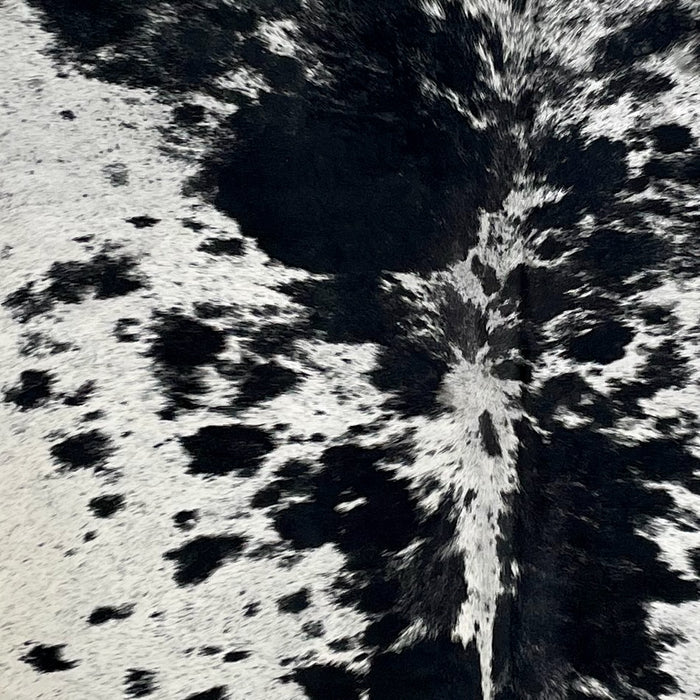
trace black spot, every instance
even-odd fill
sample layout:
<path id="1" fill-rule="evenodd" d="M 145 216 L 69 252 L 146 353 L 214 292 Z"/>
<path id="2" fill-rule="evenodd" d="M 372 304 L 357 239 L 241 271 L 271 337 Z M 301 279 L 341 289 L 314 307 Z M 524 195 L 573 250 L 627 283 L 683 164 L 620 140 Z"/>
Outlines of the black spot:
<path id="1" fill-rule="evenodd" d="M 72 110 L 67 109 L 65 110 L 60 111 L 60 115 L 63 119 L 73 121 L 76 117 L 76 116 Z"/>
<path id="2" fill-rule="evenodd" d="M 132 273 L 137 264 L 130 256 L 112 257 L 106 254 L 101 254 L 87 262 L 74 261 L 62 263 L 55 262 L 47 273 L 51 283 L 46 293 L 49 299 L 66 303 L 77 303 L 92 290 L 96 299 L 103 299 L 123 296 L 143 287 L 143 281 Z"/>
<path id="3" fill-rule="evenodd" d="M 151 354 L 160 364 L 175 368 L 183 368 L 194 367 L 212 362 L 215 357 L 225 348 L 225 333 L 194 319 L 173 312 L 160 318 L 156 328 L 156 338 L 152 345 Z"/>
<path id="4" fill-rule="evenodd" d="M 483 411 L 479 418 L 479 425 L 483 447 L 488 455 L 493 456 L 501 456 L 502 453 L 498 435 L 492 420 L 491 415 L 488 411 Z"/>
<path id="5" fill-rule="evenodd" d="M 38 644 L 33 647 L 23 656 L 21 660 L 30 665 L 39 673 L 49 673 L 69 670 L 77 665 L 77 661 L 67 661 L 62 658 L 61 659 L 65 645 L 50 645 Z"/>
<path id="6" fill-rule="evenodd" d="M 247 658 L 251 655 L 251 651 L 241 650 L 233 650 L 226 653 L 223 658 L 223 661 L 228 663 L 235 662 L 243 660 Z"/>
<path id="7" fill-rule="evenodd" d="M 118 511 L 124 508 L 125 502 L 124 496 L 120 494 L 105 494 L 91 499 L 89 503 L 89 507 L 97 518 L 108 518 Z"/>
<path id="8" fill-rule="evenodd" d="M 214 571 L 222 566 L 225 559 L 235 558 L 243 548 L 246 538 L 235 536 L 201 536 L 191 540 L 178 549 L 169 551 L 163 555 L 166 559 L 176 561 L 175 581 L 181 586 L 198 584 L 207 579 Z"/>
<path id="9" fill-rule="evenodd" d="M 154 671 L 139 669 L 128 669 L 125 681 L 125 694 L 129 697 L 144 697 L 154 692 L 157 687 L 155 680 L 156 675 Z"/>
<path id="10" fill-rule="evenodd" d="M 479 279 L 482 285 L 484 293 L 488 296 L 494 294 L 500 287 L 495 270 L 490 266 L 482 262 L 476 254 L 472 259 L 471 266 L 472 273 Z"/>
<path id="11" fill-rule="evenodd" d="M 173 111 L 173 118 L 177 123 L 188 126 L 200 123 L 204 119 L 206 110 L 203 106 L 191 103 L 184 103 L 177 106 Z"/>
<path id="12" fill-rule="evenodd" d="M 609 320 L 604 321 L 588 331 L 569 340 L 567 346 L 569 354 L 578 361 L 585 362 L 595 362 L 603 364 L 608 364 L 625 356 L 624 348 L 633 339 L 633 331 L 625 325 L 617 321 Z"/>
<path id="13" fill-rule="evenodd" d="M 251 501 L 251 506 L 254 508 L 264 508 L 269 507 L 278 503 L 280 499 L 281 493 L 280 485 L 273 483 L 260 490 L 256 493 Z"/>
<path id="14" fill-rule="evenodd" d="M 156 336 L 152 343 L 149 353 L 156 361 L 158 368 L 158 375 L 165 387 L 170 404 L 160 416 L 173 418 L 175 409 L 191 409 L 197 406 L 191 397 L 202 394 L 206 391 L 199 368 L 214 361 L 217 354 L 223 351 L 226 345 L 225 333 L 199 321 L 176 312 L 160 315 L 155 326 Z"/>
<path id="15" fill-rule="evenodd" d="M 227 700 L 226 687 L 224 686 L 217 686 L 205 691 L 192 694 L 188 696 L 184 700 Z"/>
<path id="16" fill-rule="evenodd" d="M 20 373 L 20 384 L 8 390 L 5 394 L 5 401 L 9 402 L 13 402 L 22 410 L 34 408 L 40 405 L 50 398 L 51 394 L 51 385 L 54 380 L 50 373 L 38 370 L 26 370 Z"/>
<path id="17" fill-rule="evenodd" d="M 350 671 L 340 666 L 330 664 L 326 665 L 318 664 L 294 670 L 293 679 L 303 687 L 307 698 L 311 700 L 353 700 L 358 700 L 360 696 L 360 685 L 356 676 Z"/>
<path id="18" fill-rule="evenodd" d="M 198 248 L 198 250 L 209 253 L 213 255 L 223 255 L 240 256 L 243 251 L 243 243 L 241 239 L 235 238 L 231 238 L 219 239 L 213 238 L 205 240 Z"/>
<path id="19" fill-rule="evenodd" d="M 304 588 L 292 594 L 279 598 L 277 602 L 278 609 L 282 612 L 292 613 L 295 614 L 300 612 L 309 607 L 310 603 L 308 589 Z"/>
<path id="20" fill-rule="evenodd" d="M 50 311 L 56 303 L 77 304 L 91 293 L 98 300 L 126 295 L 145 286 L 142 278 L 134 274 L 135 262 L 128 256 L 114 257 L 103 252 L 88 262 L 76 261 L 54 262 L 46 275 L 50 285 L 42 291 L 36 291 L 32 281 L 8 296 L 3 304 L 14 310 L 20 322 L 25 322 L 33 317 Z"/>
<path id="21" fill-rule="evenodd" d="M 198 510 L 180 510 L 173 517 L 173 519 L 175 526 L 181 529 L 191 529 L 195 524 L 198 518 Z"/>
<path id="22" fill-rule="evenodd" d="M 147 215 L 137 216 L 124 220 L 127 222 L 130 223 L 135 227 L 139 229 L 152 227 L 161 221 L 160 219 L 154 218 Z"/>
<path id="23" fill-rule="evenodd" d="M 252 602 L 254 603 L 247 604 L 244 609 L 244 617 L 250 617 L 254 616 L 259 612 L 260 608 L 260 602 Z"/>
<path id="24" fill-rule="evenodd" d="M 267 433 L 258 428 L 242 425 L 219 425 L 200 428 L 196 434 L 181 438 L 182 445 L 192 457 L 188 471 L 192 474 L 220 475 L 235 472 L 243 476 L 250 476 L 259 468 L 266 454 L 274 449 L 274 445 Z"/>
<path id="25" fill-rule="evenodd" d="M 77 406 L 85 404 L 91 396 L 95 388 L 95 381 L 87 381 L 80 386 L 75 392 L 74 394 L 66 396 L 64 399 L 64 405 Z"/>
<path id="26" fill-rule="evenodd" d="M 237 406 L 250 406 L 273 398 L 286 392 L 298 382 L 297 374 L 292 370 L 282 366 L 272 361 L 267 363 L 254 366 L 246 376 L 240 388 L 240 392 L 236 399 Z"/>
<path id="27" fill-rule="evenodd" d="M 403 343 L 395 343 L 394 345 L 383 350 L 379 357 L 378 366 L 371 374 L 372 381 L 378 388 L 392 393 L 393 397 L 386 402 L 387 407 L 400 411 L 403 415 L 410 416 L 436 412 L 440 410 L 437 393 L 448 368 L 447 362 L 430 349 Z"/>
<path id="28" fill-rule="evenodd" d="M 50 454 L 61 464 L 63 468 L 71 470 L 101 466 L 113 451 L 109 438 L 98 430 L 93 430 L 75 435 L 51 447 Z"/>
<path id="29" fill-rule="evenodd" d="M 96 607 L 89 616 L 88 619 L 89 624 L 94 625 L 100 625 L 112 620 L 124 620 L 131 616 L 133 612 L 133 605 L 124 605 L 119 607 L 107 606 Z"/>
<path id="30" fill-rule="evenodd" d="M 207 656 L 213 656 L 218 654 L 223 650 L 217 646 L 204 646 L 200 648 L 200 655 Z"/>
<path id="31" fill-rule="evenodd" d="M 467 698 L 481 698 L 481 676 L 478 655 L 473 641 L 466 649 L 461 643 L 443 637 L 433 640 L 420 642 L 414 646 L 401 651 L 381 654 L 373 659 L 368 678 L 370 700 L 463 700 Z"/>
<path id="32" fill-rule="evenodd" d="M 673 153 L 685 150 L 691 146 L 693 142 L 692 134 L 689 128 L 676 124 L 665 124 L 657 127 L 652 130 L 652 135 L 654 139 L 656 149 L 663 153 Z"/>
<path id="33" fill-rule="evenodd" d="M 323 469 L 311 477 L 305 488 L 307 500 L 297 503 L 291 503 L 274 513 L 275 525 L 280 535 L 298 549 L 315 548 L 327 542 L 334 542 L 349 556 L 352 566 L 365 566 L 381 557 L 384 552 L 402 550 L 411 540 L 417 527 L 417 515 L 413 499 L 409 492 L 406 480 L 395 478 L 391 471 L 379 468 L 376 463 L 387 454 L 380 450 L 351 445 L 329 447 L 322 456 Z M 337 508 L 342 503 L 358 502 L 351 509 Z"/>

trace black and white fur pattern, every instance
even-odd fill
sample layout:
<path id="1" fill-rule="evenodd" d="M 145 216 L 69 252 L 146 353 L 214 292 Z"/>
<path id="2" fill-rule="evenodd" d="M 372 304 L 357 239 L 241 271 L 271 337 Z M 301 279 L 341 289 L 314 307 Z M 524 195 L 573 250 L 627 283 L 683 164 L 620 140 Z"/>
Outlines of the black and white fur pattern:
<path id="1" fill-rule="evenodd" d="M 4 555 L 0 581 L 0 696 L 9 700 L 118 698 L 378 700 L 692 698 L 700 696 L 698 427 L 700 101 L 698 3 L 646 0 L 446 2 L 319 0 L 279 2 L 90 2 L 6 0 L 2 5 L 1 337 Z"/>

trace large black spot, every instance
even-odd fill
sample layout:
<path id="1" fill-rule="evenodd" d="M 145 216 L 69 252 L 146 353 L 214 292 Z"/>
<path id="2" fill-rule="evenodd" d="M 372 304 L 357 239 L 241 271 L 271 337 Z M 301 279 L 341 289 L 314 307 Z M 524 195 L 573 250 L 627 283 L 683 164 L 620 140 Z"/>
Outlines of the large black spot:
<path id="1" fill-rule="evenodd" d="M 296 682 L 303 687 L 307 698 L 314 700 L 356 700 L 360 697 L 360 689 L 358 680 L 354 674 L 343 667 L 329 664 L 325 665 L 318 664 L 295 670 L 293 677 Z"/>
<path id="2" fill-rule="evenodd" d="M 152 345 L 151 354 L 157 362 L 168 367 L 177 368 L 183 368 L 194 367 L 211 362 L 225 347 L 225 337 L 224 333 L 197 320 L 177 313 L 173 313 L 161 317 L 156 327 L 156 337 Z"/>
<path id="3" fill-rule="evenodd" d="M 206 388 L 202 380 L 201 367 L 214 361 L 217 355 L 224 350 L 226 343 L 225 333 L 198 320 L 176 312 L 160 315 L 155 326 L 156 336 L 152 343 L 149 354 L 154 358 L 157 364 L 157 373 L 165 388 L 170 403 L 160 414 L 162 418 L 173 419 L 176 409 L 192 409 L 198 406 L 192 397 L 206 393 Z"/>
<path id="4" fill-rule="evenodd" d="M 284 393 L 296 384 L 298 380 L 296 373 L 292 370 L 282 366 L 272 361 L 267 363 L 255 365 L 248 373 L 241 386 L 239 394 L 236 399 L 236 404 L 243 407 L 250 406 L 271 399 Z"/>
<path id="5" fill-rule="evenodd" d="M 223 475 L 233 471 L 245 477 L 253 474 L 260 466 L 266 454 L 274 449 L 274 445 L 268 434 L 259 428 L 243 425 L 217 425 L 201 427 L 194 435 L 181 438 L 182 445 L 192 457 L 188 471 L 193 474 Z"/>
<path id="6" fill-rule="evenodd" d="M 71 470 L 83 468 L 100 467 L 113 451 L 109 438 L 98 430 L 91 430 L 68 438 L 50 448 L 51 455 L 65 468 Z"/>
<path id="7" fill-rule="evenodd" d="M 370 700 L 462 700 L 466 698 L 481 699 L 481 675 L 477 651 L 473 642 L 466 648 L 460 643 L 443 637 L 430 641 L 423 641 L 403 651 L 380 654 L 373 659 L 368 678 Z"/>
<path id="8" fill-rule="evenodd" d="M 603 364 L 608 364 L 625 356 L 624 348 L 633 338 L 633 331 L 627 326 L 615 320 L 607 320 L 597 325 L 593 328 L 569 340 L 567 346 L 569 354 L 578 361 L 585 362 L 595 362 Z"/>
<path id="9" fill-rule="evenodd" d="M 656 149 L 663 153 L 672 153 L 682 151 L 688 148 L 692 145 L 693 141 L 692 133 L 688 127 L 675 124 L 665 124 L 654 128 L 652 131 Z"/>
<path id="10" fill-rule="evenodd" d="M 66 661 L 62 656 L 65 645 L 49 645 L 39 644 L 31 648 L 21 659 L 30 665 L 37 671 L 41 673 L 49 673 L 69 670 L 77 665 L 77 661 Z"/>
<path id="11" fill-rule="evenodd" d="M 226 536 L 202 536 L 191 540 L 178 549 L 169 551 L 163 555 L 166 559 L 176 561 L 175 581 L 181 586 L 200 583 L 208 578 L 214 571 L 222 566 L 225 559 L 235 558 L 243 548 L 246 539 L 238 535 Z"/>
<path id="12" fill-rule="evenodd" d="M 5 394 L 5 401 L 9 402 L 13 402 L 22 410 L 34 408 L 47 400 L 51 395 L 51 386 L 53 379 L 50 373 L 37 370 L 26 370 L 21 373 L 19 385 L 11 388 Z"/>

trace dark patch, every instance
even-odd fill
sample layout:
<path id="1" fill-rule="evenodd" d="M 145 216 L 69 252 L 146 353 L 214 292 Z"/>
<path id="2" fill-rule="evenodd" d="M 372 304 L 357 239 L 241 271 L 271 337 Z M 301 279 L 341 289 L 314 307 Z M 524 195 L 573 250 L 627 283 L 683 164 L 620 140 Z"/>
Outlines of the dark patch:
<path id="1" fill-rule="evenodd" d="M 615 320 L 607 320 L 597 325 L 589 331 L 570 339 L 567 345 L 567 350 L 570 356 L 581 362 L 596 362 L 602 364 L 608 364 L 625 356 L 625 346 L 630 343 L 634 335 L 632 330 L 627 326 Z"/>
<path id="2" fill-rule="evenodd" d="M 473 256 L 471 264 L 471 271 L 481 282 L 484 293 L 489 296 L 497 292 L 500 286 L 495 270 L 490 266 L 482 262 L 477 255 Z"/>
<path id="3" fill-rule="evenodd" d="M 173 117 L 174 121 L 181 125 L 190 126 L 197 124 L 203 121 L 206 112 L 205 108 L 201 105 L 190 103 L 184 103 L 174 108 L 173 113 Z"/>
<path id="4" fill-rule="evenodd" d="M 26 370 L 21 372 L 19 384 L 5 392 L 5 401 L 14 403 L 22 410 L 34 408 L 46 402 L 51 396 L 51 386 L 54 380 L 50 373 L 38 370 Z"/>
<path id="5" fill-rule="evenodd" d="M 666 124 L 653 128 L 652 133 L 654 140 L 654 144 L 657 150 L 663 153 L 673 153 L 685 150 L 694 144 L 691 130 L 687 127 L 676 124 Z"/>
<path id="6" fill-rule="evenodd" d="M 599 56 L 595 66 L 598 71 L 611 71 L 649 55 L 663 51 L 687 37 L 694 30 L 694 22 L 691 14 L 685 9 L 680 7 L 678 2 L 673 0 L 664 5 L 642 15 L 630 24 L 598 42 L 597 49 Z"/>
<path id="7" fill-rule="evenodd" d="M 178 549 L 169 551 L 164 554 L 164 558 L 176 562 L 175 581 L 181 586 L 198 584 L 207 579 L 214 571 L 222 566 L 225 560 L 236 558 L 243 548 L 246 540 L 240 536 L 225 536 L 201 536 L 191 540 Z"/>
<path id="8" fill-rule="evenodd" d="M 63 468 L 70 470 L 95 467 L 100 467 L 113 452 L 111 442 L 108 437 L 98 430 L 93 430 L 77 434 L 51 447 L 50 452 L 53 458 L 59 462 Z"/>
<path id="9" fill-rule="evenodd" d="M 444 637 L 433 640 L 421 641 L 414 646 L 399 652 L 391 652 L 378 655 L 373 659 L 368 677 L 370 700 L 463 700 L 467 698 L 477 700 L 481 698 L 481 675 L 477 650 L 473 642 L 466 648 L 460 643 L 451 641 Z"/>
<path id="10" fill-rule="evenodd" d="M 201 647 L 199 653 L 204 656 L 213 656 L 218 654 L 223 650 L 217 646 L 205 646 Z"/>
<path id="11" fill-rule="evenodd" d="M 423 347 L 398 342 L 383 350 L 378 359 L 378 366 L 371 374 L 372 382 L 381 390 L 390 392 L 394 395 L 385 403 L 386 407 L 401 412 L 405 417 L 429 413 L 436 413 L 442 409 L 437 394 L 444 376 L 448 369 L 448 363 L 435 351 Z"/>
<path id="12" fill-rule="evenodd" d="M 176 527 L 186 530 L 191 529 L 194 527 L 198 518 L 198 510 L 182 510 L 173 515 L 173 520 Z"/>
<path id="13" fill-rule="evenodd" d="M 200 244 L 197 250 L 209 253 L 213 255 L 221 255 L 240 256 L 243 252 L 243 243 L 241 239 L 235 238 L 231 238 L 219 239 L 213 238 L 207 240 Z"/>
<path id="14" fill-rule="evenodd" d="M 182 445 L 192 457 L 188 470 L 192 474 L 221 475 L 235 472 L 242 476 L 249 476 L 257 471 L 266 455 L 274 449 L 274 445 L 268 434 L 259 428 L 242 425 L 219 425 L 200 428 L 196 434 L 181 438 Z"/>
<path id="15" fill-rule="evenodd" d="M 132 697 L 143 697 L 151 694 L 157 687 L 155 680 L 156 675 L 154 671 L 139 669 L 128 669 L 125 681 L 125 695 Z"/>
<path id="16" fill-rule="evenodd" d="M 137 216 L 124 220 L 128 223 L 132 224 L 135 228 L 139 229 L 148 228 L 152 227 L 162 220 L 146 215 Z"/>
<path id="17" fill-rule="evenodd" d="M 676 443 L 659 441 L 626 448 L 610 440 L 606 435 L 583 428 L 568 429 L 549 421 L 550 434 L 546 439 L 523 423 L 518 428 L 520 489 L 514 501 L 513 548 L 521 569 L 517 602 L 500 610 L 509 616 L 510 686 L 514 698 L 536 698 L 554 692 L 554 678 L 570 671 L 599 680 L 616 696 L 624 697 L 631 685 L 655 698 L 670 692 L 674 686 L 672 678 L 658 669 L 658 648 L 647 633 L 647 606 L 652 599 L 673 604 L 697 598 L 697 583 L 684 580 L 661 560 L 658 546 L 639 533 L 640 524 L 673 508 L 673 500 L 665 492 L 647 489 L 645 481 L 690 477 L 698 463 Z M 546 414 L 542 407 L 531 405 L 528 411 L 544 418 Z"/>
<path id="18" fill-rule="evenodd" d="M 214 184 L 217 205 L 239 222 L 245 235 L 255 236 L 263 250 L 286 264 L 317 272 L 366 272 L 382 270 L 431 270 L 463 258 L 475 239 L 478 207 L 496 208 L 506 190 L 513 164 L 500 156 L 504 133 L 495 129 L 482 133 L 471 129 L 449 101 L 427 98 L 423 86 L 426 80 L 455 91 L 479 114 L 490 90 L 480 78 L 476 44 L 483 40 L 499 63 L 502 48 L 496 31 L 452 5 L 445 5 L 446 22 L 436 23 L 415 3 L 354 5 L 351 12 L 342 1 L 317 7 L 313 17 L 298 16 L 302 39 L 331 76 L 323 84 L 307 81 L 292 63 L 282 75 L 281 61 L 247 41 L 246 62 L 257 60 L 267 78 L 284 82 L 287 89 L 263 94 L 257 103 L 247 102 L 225 123 L 220 143 L 236 143 L 234 150 L 227 146 L 213 158 L 208 180 Z M 497 160 L 498 178 L 487 166 Z"/>
<path id="19" fill-rule="evenodd" d="M 74 406 L 79 406 L 85 404 L 89 399 L 94 391 L 96 385 L 94 381 L 87 381 L 80 386 L 75 392 L 74 394 L 66 396 L 63 401 L 65 405 Z"/>
<path id="20" fill-rule="evenodd" d="M 384 551 L 399 551 L 411 541 L 417 525 L 417 516 L 413 500 L 409 493 L 407 480 L 394 478 L 392 472 L 377 467 L 377 462 L 387 454 L 380 450 L 351 445 L 329 447 L 321 457 L 324 469 L 310 478 L 307 492 L 309 500 L 288 505 L 274 514 L 275 524 L 281 536 L 300 549 L 319 547 L 326 542 L 335 542 L 358 567 L 377 560 Z M 364 502 L 349 510 L 337 510 L 335 506 L 363 497 Z"/>
<path id="21" fill-rule="evenodd" d="M 227 700 L 226 687 L 224 686 L 217 686 L 211 688 L 208 690 L 190 695 L 184 700 Z"/>
<path id="22" fill-rule="evenodd" d="M 279 598 L 277 602 L 278 609 L 282 612 L 296 614 L 308 608 L 310 604 L 309 596 L 309 592 L 307 588 L 303 588 L 295 593 Z"/>
<path id="23" fill-rule="evenodd" d="M 234 650 L 226 653 L 223 658 L 223 661 L 227 663 L 237 662 L 245 659 L 251 656 L 251 652 L 246 650 Z"/>
<path id="24" fill-rule="evenodd" d="M 133 614 L 133 605 L 124 605 L 119 607 L 107 606 L 96 607 L 89 616 L 88 619 L 89 624 L 94 625 L 100 625 L 112 620 L 125 620 Z"/>
<path id="25" fill-rule="evenodd" d="M 286 392 L 298 383 L 298 377 L 294 371 L 272 361 L 267 363 L 255 365 L 248 373 L 241 385 L 239 394 L 236 398 L 236 404 L 243 407 L 251 406 L 269 400 Z"/>
<path id="26" fill-rule="evenodd" d="M 292 677 L 296 683 L 302 686 L 309 700 L 327 700 L 331 698 L 335 700 L 358 700 L 360 696 L 360 689 L 357 677 L 350 671 L 340 666 L 330 664 L 326 665 L 318 664 L 302 668 L 296 669 Z"/>
<path id="27" fill-rule="evenodd" d="M 76 666 L 78 661 L 66 661 L 62 657 L 65 646 L 64 644 L 50 646 L 52 645 L 37 644 L 28 651 L 25 655 L 21 657 L 21 660 L 30 665 L 39 673 L 48 673 L 66 671 Z"/>
<path id="28" fill-rule="evenodd" d="M 60 116 L 65 120 L 69 120 L 70 121 L 75 120 L 76 116 L 72 110 L 67 109 L 59 112 Z"/>
<path id="29" fill-rule="evenodd" d="M 226 337 L 225 333 L 195 319 L 176 312 L 159 315 L 155 327 L 156 336 L 152 343 L 149 353 L 158 364 L 158 375 L 165 387 L 169 401 L 168 405 L 161 413 L 162 418 L 173 418 L 177 409 L 194 409 L 197 405 L 193 397 L 205 393 L 206 389 L 202 382 L 200 367 L 213 362 L 217 354 L 223 351 L 226 345 Z"/>
<path id="30" fill-rule="evenodd" d="M 124 496 L 120 494 L 105 494 L 91 499 L 88 506 L 95 516 L 99 518 L 107 518 L 111 516 L 115 513 L 124 508 L 125 502 Z"/>
<path id="31" fill-rule="evenodd" d="M 498 435 L 492 420 L 491 415 L 488 411 L 483 411 L 479 418 L 479 425 L 483 448 L 489 456 L 501 456 L 502 452 Z"/>
<path id="32" fill-rule="evenodd" d="M 270 484 L 257 492 L 251 501 L 251 506 L 254 508 L 266 508 L 276 504 L 279 502 L 281 495 L 281 487 L 277 484 Z"/>
<path id="33" fill-rule="evenodd" d="M 694 570 L 696 576 L 700 577 L 700 547 L 692 550 L 688 553 L 690 563 Z"/>
<path id="34" fill-rule="evenodd" d="M 136 264 L 129 256 L 114 257 L 103 252 L 88 262 L 74 261 L 53 263 L 47 274 L 50 285 L 42 291 L 35 291 L 33 281 L 8 296 L 2 304 L 14 310 L 20 322 L 25 322 L 33 317 L 51 311 L 56 303 L 77 304 L 92 294 L 95 299 L 103 299 L 123 296 L 142 288 L 144 284 L 141 278 L 133 274 Z"/>

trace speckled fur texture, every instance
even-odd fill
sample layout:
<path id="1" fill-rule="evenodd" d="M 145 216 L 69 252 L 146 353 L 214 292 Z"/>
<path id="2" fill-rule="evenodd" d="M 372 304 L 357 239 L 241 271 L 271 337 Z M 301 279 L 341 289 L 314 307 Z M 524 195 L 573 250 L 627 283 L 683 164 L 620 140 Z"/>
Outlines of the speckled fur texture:
<path id="1" fill-rule="evenodd" d="M 0 428 L 1 438 L 0 697 L 4 700 L 304 700 L 689 700 L 700 697 L 700 502 L 698 416 L 700 409 L 700 5 L 690 0 L 16 0 L 0 2 Z"/>

